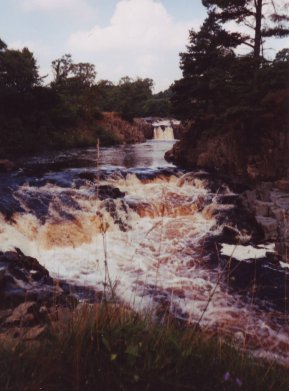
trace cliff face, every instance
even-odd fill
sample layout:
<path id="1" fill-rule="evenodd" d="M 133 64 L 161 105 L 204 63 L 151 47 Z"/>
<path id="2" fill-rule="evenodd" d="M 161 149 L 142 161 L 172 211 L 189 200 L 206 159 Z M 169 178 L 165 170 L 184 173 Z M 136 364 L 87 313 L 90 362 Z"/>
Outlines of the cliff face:
<path id="1" fill-rule="evenodd" d="M 145 123 L 139 124 L 141 123 L 135 121 L 131 122 L 122 119 L 119 114 L 112 112 L 104 112 L 102 119 L 98 121 L 98 125 L 105 129 L 108 133 L 112 134 L 119 143 L 130 143 L 141 142 L 145 141 L 145 135 L 149 127 Z"/>
<path id="2" fill-rule="evenodd" d="M 249 134 L 238 129 L 233 129 L 221 133 L 217 133 L 212 131 L 204 132 L 200 135 L 196 135 L 193 129 L 188 130 L 184 138 L 173 147 L 173 149 L 166 154 L 166 159 L 175 163 L 175 164 L 189 168 L 196 167 L 214 170 L 226 175 L 237 176 L 245 180 L 272 180 L 287 177 L 289 164 L 289 131 L 284 128 L 273 131 L 267 130 L 255 135 Z"/>

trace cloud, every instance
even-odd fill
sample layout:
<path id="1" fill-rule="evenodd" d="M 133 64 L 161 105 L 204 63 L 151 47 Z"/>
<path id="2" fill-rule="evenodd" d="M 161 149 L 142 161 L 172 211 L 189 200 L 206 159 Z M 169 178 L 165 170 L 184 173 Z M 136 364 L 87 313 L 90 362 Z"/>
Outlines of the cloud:
<path id="1" fill-rule="evenodd" d="M 47 12 L 62 11 L 66 11 L 75 13 L 79 13 L 81 15 L 88 15 L 95 10 L 90 6 L 86 0 L 22 0 L 20 4 L 22 8 L 26 11 L 38 11 Z"/>
<path id="2" fill-rule="evenodd" d="M 69 39 L 69 47 L 73 54 L 77 53 L 78 57 L 85 55 L 94 63 L 102 63 L 99 69 L 99 76 L 111 79 L 111 77 L 118 78 L 124 75 L 147 77 L 153 77 L 156 81 L 156 89 L 168 88 L 168 79 L 172 83 L 174 79 L 180 77 L 179 66 L 179 52 L 184 50 L 188 40 L 188 30 L 194 26 L 198 27 L 200 23 L 192 20 L 184 22 L 175 21 L 160 1 L 154 0 L 119 0 L 109 23 L 105 26 L 96 25 L 90 30 L 74 32 Z"/>
<path id="3" fill-rule="evenodd" d="M 75 48 L 80 50 L 94 52 L 114 50 L 123 50 L 139 48 L 152 49 L 161 48 L 162 50 L 167 49 L 176 49 L 182 47 L 186 40 L 191 23 L 178 22 L 174 22 L 162 4 L 153 0 L 121 0 L 117 4 L 109 25 L 105 27 L 101 27 L 97 25 L 88 31 L 82 31 L 72 34 L 69 41 L 72 48 Z"/>

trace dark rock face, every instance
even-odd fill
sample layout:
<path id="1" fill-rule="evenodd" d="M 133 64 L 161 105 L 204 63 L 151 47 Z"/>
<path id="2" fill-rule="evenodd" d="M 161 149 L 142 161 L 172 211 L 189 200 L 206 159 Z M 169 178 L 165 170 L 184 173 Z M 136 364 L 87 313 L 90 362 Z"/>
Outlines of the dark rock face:
<path id="1" fill-rule="evenodd" d="M 268 304 L 274 309 L 283 312 L 288 312 L 288 295 L 287 293 L 289 288 L 288 271 L 281 268 L 272 260 L 269 258 L 274 258 L 274 253 L 268 254 L 266 257 L 254 260 L 255 259 L 244 260 L 240 261 L 234 258 L 222 257 L 222 261 L 225 266 L 228 278 L 227 280 L 232 288 L 236 289 L 241 293 L 245 294 L 248 298 L 266 301 L 268 308 Z"/>
<path id="2" fill-rule="evenodd" d="M 238 176 L 246 180 L 252 181 L 278 179 L 286 177 L 289 165 L 289 132 L 276 129 L 255 135 L 253 139 L 251 135 L 246 135 L 244 131 L 233 129 L 225 131 L 221 134 L 213 131 L 205 131 L 201 133 L 195 133 L 193 127 L 181 141 L 174 145 L 173 149 L 166 154 L 166 159 L 184 167 L 191 168 L 195 167 L 216 170 L 220 173 L 230 175 Z M 280 185 L 287 188 L 288 183 L 282 182 Z"/>
<path id="3" fill-rule="evenodd" d="M 64 305 L 69 294 L 62 289 L 60 285 L 54 284 L 53 280 L 46 269 L 34 258 L 26 256 L 19 250 L 2 253 L 0 253 L 0 309 L 4 309 L 13 308 L 25 302 L 30 301 L 37 302 L 37 306 L 46 305 L 50 306 L 52 302 L 60 302 Z"/>
<path id="4" fill-rule="evenodd" d="M 37 291 L 43 289 L 43 286 L 52 286 L 52 281 L 47 270 L 39 264 L 39 263 L 35 258 L 27 257 L 19 250 L 15 252 L 0 253 L 0 300 L 0 308 L 7 308 L 18 304 L 22 302 L 26 299 L 37 299 Z"/>
<path id="5" fill-rule="evenodd" d="M 0 253 L 0 343 L 13 343 L 19 341 L 31 341 L 45 336 L 50 323 L 70 319 L 73 315 L 73 311 L 79 303 L 77 297 L 81 297 L 88 302 L 99 302 L 102 298 L 102 294 L 83 287 L 71 287 L 67 283 L 53 280 L 49 275 L 48 271 L 35 259 L 24 255 L 19 249 L 15 251 Z M 75 291 L 75 295 L 71 294 Z"/>
<path id="6" fill-rule="evenodd" d="M 274 183 L 270 182 L 262 182 L 253 188 L 242 193 L 242 202 L 245 207 L 253 213 L 264 234 L 266 240 L 275 243 L 276 251 L 279 256 L 285 263 L 289 261 L 288 257 L 289 253 L 289 195 L 287 190 L 280 190 L 280 180 Z M 282 189 L 284 189 L 283 185 L 286 181 L 282 181 Z"/>

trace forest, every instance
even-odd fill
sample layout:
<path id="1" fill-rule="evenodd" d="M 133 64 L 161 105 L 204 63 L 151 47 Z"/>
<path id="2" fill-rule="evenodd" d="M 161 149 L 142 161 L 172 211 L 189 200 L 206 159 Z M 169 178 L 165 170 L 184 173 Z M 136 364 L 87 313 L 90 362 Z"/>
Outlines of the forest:
<path id="1" fill-rule="evenodd" d="M 188 132 L 183 141 L 175 147 L 173 152 L 175 161 L 186 166 L 199 165 L 239 174 L 250 173 L 254 176 L 268 177 L 281 176 L 288 166 L 288 144 L 287 140 L 289 119 L 288 105 L 289 101 L 289 47 L 283 48 L 276 53 L 269 50 L 273 38 L 283 38 L 289 36 L 289 21 L 288 6 L 283 2 L 257 0 L 259 1 L 241 0 L 237 1 L 203 0 L 203 4 L 207 9 L 207 17 L 199 31 L 190 30 L 189 43 L 186 52 L 180 54 L 180 64 L 184 77 L 172 84 L 172 107 L 175 115 L 187 122 Z M 267 163 L 263 162 L 266 155 Z"/>
<path id="2" fill-rule="evenodd" d="M 0 142 L 0 153 L 12 156 L 19 153 L 40 151 L 51 148 L 61 148 L 94 145 L 99 137 L 102 145 L 110 145 L 119 142 L 103 125 L 99 125 L 97 121 L 102 119 L 102 112 L 117 112 L 125 121 L 132 121 L 135 117 L 158 116 L 166 116 L 170 114 L 170 90 L 153 94 L 153 79 L 131 78 L 127 76 L 121 78 L 117 84 L 107 80 L 96 81 L 97 72 L 94 65 L 89 63 L 74 63 L 71 54 L 66 54 L 52 62 L 53 81 L 45 85 L 45 77 L 40 77 L 36 59 L 33 54 L 27 47 L 20 50 L 10 50 L 4 42 L 0 39 L 0 119 L 1 123 Z"/>

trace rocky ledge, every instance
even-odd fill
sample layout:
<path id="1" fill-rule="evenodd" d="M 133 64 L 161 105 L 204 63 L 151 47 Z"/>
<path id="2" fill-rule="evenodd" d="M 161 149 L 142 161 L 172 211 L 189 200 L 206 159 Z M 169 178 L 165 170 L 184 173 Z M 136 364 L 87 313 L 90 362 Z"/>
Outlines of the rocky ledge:
<path id="1" fill-rule="evenodd" d="M 266 241 L 275 243 L 275 248 L 276 252 L 284 264 L 289 266 L 289 180 L 282 179 L 275 182 L 262 182 L 251 189 L 242 193 L 242 202 L 247 209 L 254 213 L 257 221 L 262 228 L 264 235 Z"/>
<path id="2" fill-rule="evenodd" d="M 79 304 L 77 297 L 81 296 L 81 291 L 79 290 L 80 295 L 75 295 L 71 293 L 72 289 L 66 284 L 51 277 L 46 269 L 34 258 L 26 256 L 18 249 L 4 253 L 0 252 L 0 343 L 6 341 L 6 342 L 29 341 L 36 339 L 42 336 L 46 333 L 49 324 L 70 317 L 74 308 Z M 97 300 L 95 294 L 93 299 Z"/>

